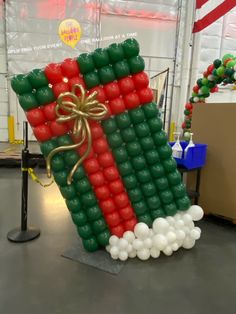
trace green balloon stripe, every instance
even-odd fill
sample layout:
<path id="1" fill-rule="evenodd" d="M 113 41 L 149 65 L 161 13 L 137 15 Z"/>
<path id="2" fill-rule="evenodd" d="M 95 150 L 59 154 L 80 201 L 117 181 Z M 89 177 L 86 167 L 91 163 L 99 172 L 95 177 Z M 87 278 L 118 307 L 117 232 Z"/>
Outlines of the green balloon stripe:
<path id="1" fill-rule="evenodd" d="M 155 164 L 151 165 L 150 169 L 153 178 L 155 178 L 155 184 L 159 192 L 158 195 L 160 198 L 162 204 L 162 208 L 164 208 L 166 215 L 173 215 L 176 213 L 177 209 L 182 210 L 187 210 L 190 205 L 190 201 L 187 195 L 186 189 L 184 185 L 181 181 L 181 177 L 177 170 L 177 166 L 175 161 L 172 155 L 172 150 L 167 140 L 167 135 L 162 129 L 162 123 L 159 117 L 159 112 L 155 103 L 150 103 L 140 107 L 146 119 L 146 123 L 144 125 L 149 129 L 150 133 L 149 140 L 149 146 L 152 138 L 155 149 L 151 150 L 152 154 L 146 153 L 147 161 L 152 162 L 152 156 L 156 150 L 159 157 L 159 161 Z M 143 146 L 148 144 L 143 141 Z"/>
<path id="2" fill-rule="evenodd" d="M 97 200 L 87 176 L 82 166 L 79 167 L 75 173 L 73 178 L 74 180 L 71 185 L 67 185 L 67 177 L 70 171 L 79 158 L 77 151 L 68 151 L 56 154 L 53 158 L 51 163 L 52 171 L 55 181 L 58 185 L 62 195 L 65 198 L 67 206 L 71 214 L 72 219 L 82 240 L 85 247 L 88 251 L 95 251 L 101 246 L 103 247 L 107 245 L 110 236 L 110 232 L 108 228 L 100 208 L 97 202 Z M 50 151 L 58 146 L 71 144 L 73 142 L 68 134 L 45 142 L 40 145 L 42 152 L 46 158 Z"/>

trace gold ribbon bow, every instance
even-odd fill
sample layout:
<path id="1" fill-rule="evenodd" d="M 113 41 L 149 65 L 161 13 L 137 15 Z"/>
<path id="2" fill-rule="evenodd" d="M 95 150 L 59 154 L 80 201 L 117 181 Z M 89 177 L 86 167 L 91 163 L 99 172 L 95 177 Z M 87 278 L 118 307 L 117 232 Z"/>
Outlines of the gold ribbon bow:
<path id="1" fill-rule="evenodd" d="M 84 153 L 74 166 L 68 176 L 67 181 L 68 184 L 71 184 L 73 175 L 77 169 L 82 163 L 89 154 L 92 144 L 92 137 L 88 119 L 95 120 L 100 120 L 104 118 L 107 113 L 107 109 L 104 104 L 99 103 L 96 98 L 97 92 L 95 91 L 87 97 L 86 92 L 82 85 L 78 84 L 75 84 L 72 89 L 72 92 L 66 92 L 60 94 L 57 100 L 57 104 L 55 108 L 56 114 L 58 117 L 56 121 L 59 123 L 62 123 L 70 121 L 74 121 L 72 133 L 79 141 L 74 144 L 57 147 L 50 152 L 46 159 L 47 171 L 48 177 L 51 177 L 51 160 L 54 155 L 59 152 L 75 149 L 79 147 L 87 140 L 87 147 Z M 75 93 L 77 88 L 81 90 L 81 95 L 78 97 Z M 60 111 L 62 110 L 64 112 L 68 112 L 68 114 L 62 114 Z"/>

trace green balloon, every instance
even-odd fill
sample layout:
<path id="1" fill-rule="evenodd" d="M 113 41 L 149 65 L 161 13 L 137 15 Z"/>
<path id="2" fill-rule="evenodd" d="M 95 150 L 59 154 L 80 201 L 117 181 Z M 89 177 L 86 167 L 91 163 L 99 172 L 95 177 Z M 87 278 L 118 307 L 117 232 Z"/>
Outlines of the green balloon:
<path id="1" fill-rule="evenodd" d="M 169 203 L 171 204 L 167 204 L 164 206 L 164 210 L 167 216 L 174 216 L 177 212 L 177 208 L 175 204 L 173 203 Z"/>
<path id="2" fill-rule="evenodd" d="M 132 204 L 134 208 L 136 215 L 141 215 L 145 213 L 145 211 L 146 213 L 148 209 L 145 201 L 141 200 Z"/>
<path id="3" fill-rule="evenodd" d="M 208 79 L 204 77 L 203 79 L 202 77 L 202 84 L 204 85 L 208 85 L 209 81 Z"/>
<path id="4" fill-rule="evenodd" d="M 147 182 L 149 183 L 145 183 L 141 185 L 141 188 L 145 197 L 149 197 L 154 195 L 156 194 L 156 190 L 155 185 L 151 182 Z"/>
<path id="5" fill-rule="evenodd" d="M 118 128 L 122 129 L 126 129 L 127 128 L 131 125 L 131 121 L 130 117 L 128 113 L 125 112 L 120 114 L 116 116 L 115 115 L 115 120 L 118 127 Z"/>
<path id="6" fill-rule="evenodd" d="M 84 53 L 82 53 L 77 59 L 78 65 L 79 63 L 80 72 L 83 74 L 88 73 L 93 71 L 95 67 L 93 60 L 92 54 Z"/>
<path id="7" fill-rule="evenodd" d="M 137 187 L 138 188 L 129 189 L 127 186 L 126 189 L 127 187 L 129 197 L 133 205 L 133 202 L 138 202 L 142 200 L 143 198 L 141 189 Z"/>
<path id="8" fill-rule="evenodd" d="M 125 60 L 121 60 L 123 61 L 120 61 L 114 64 L 113 67 L 115 74 L 118 79 L 128 76 L 130 74 L 129 65 L 127 61 Z"/>
<path id="9" fill-rule="evenodd" d="M 140 139 L 140 143 L 144 151 L 147 151 L 153 149 L 155 144 L 154 145 L 154 141 L 153 141 L 152 137 L 148 136 L 146 137 L 144 137 Z"/>
<path id="10" fill-rule="evenodd" d="M 87 218 L 84 212 L 83 211 L 79 211 L 75 213 L 72 212 L 71 216 L 74 223 L 74 224 L 78 226 L 78 227 L 83 226 L 87 223 Z"/>
<path id="11" fill-rule="evenodd" d="M 168 204 L 172 202 L 173 200 L 173 196 L 172 192 L 168 189 L 165 190 L 161 192 L 160 193 L 160 197 L 163 204 Z"/>
<path id="12" fill-rule="evenodd" d="M 162 130 L 158 132 L 153 134 L 153 139 L 156 145 L 158 146 L 165 145 L 167 143 L 168 137 L 167 139 L 167 134 Z"/>
<path id="13" fill-rule="evenodd" d="M 104 230 L 104 231 L 99 234 L 98 233 L 97 239 L 98 243 L 103 247 L 107 246 L 109 243 L 109 239 L 111 235 L 109 231 L 110 230 Z"/>
<path id="14" fill-rule="evenodd" d="M 91 191 L 91 186 L 89 180 L 85 177 L 79 180 L 74 183 L 77 191 L 79 192 L 77 193 L 83 194 L 88 192 Z"/>
<path id="15" fill-rule="evenodd" d="M 145 121 L 145 116 L 143 110 L 140 108 L 134 108 L 136 109 L 129 110 L 129 114 L 133 123 L 134 124 L 138 124 L 144 121 Z"/>
<path id="16" fill-rule="evenodd" d="M 155 183 L 159 191 L 162 191 L 168 188 L 168 181 L 166 177 L 162 177 L 160 178 L 155 180 Z"/>
<path id="17" fill-rule="evenodd" d="M 123 182 L 126 188 L 127 189 L 129 190 L 137 187 L 138 183 L 138 182 L 135 175 L 131 174 L 123 177 Z"/>
<path id="18" fill-rule="evenodd" d="M 210 90 L 209 89 L 207 86 L 202 86 L 200 90 L 201 90 L 201 94 L 203 95 L 209 93 Z"/>
<path id="19" fill-rule="evenodd" d="M 213 63 L 214 65 L 214 66 L 216 69 L 221 66 L 221 60 L 220 59 L 216 59 L 216 61 L 215 59 Z"/>
<path id="20" fill-rule="evenodd" d="M 202 84 L 202 79 L 201 78 L 196 81 L 198 82 L 196 82 L 199 87 L 200 87 L 204 84 Z"/>
<path id="21" fill-rule="evenodd" d="M 32 87 L 29 80 L 28 79 L 26 75 L 20 74 L 18 75 L 16 75 L 12 78 L 11 83 L 12 88 L 15 92 L 17 94 L 31 93 L 32 91 Z"/>
<path id="22" fill-rule="evenodd" d="M 74 186 L 74 184 L 70 184 L 72 185 L 68 185 L 61 187 L 60 188 L 61 193 L 64 198 L 68 200 L 75 198 L 77 194 L 76 190 Z"/>
<path id="23" fill-rule="evenodd" d="M 112 63 L 115 62 L 116 62 L 120 61 L 124 59 L 124 53 L 123 48 L 121 44 L 114 43 L 110 45 L 107 50 L 108 50 L 108 52 L 110 59 Z"/>
<path id="24" fill-rule="evenodd" d="M 51 167 L 53 171 L 60 171 L 64 169 L 65 169 L 65 165 L 64 160 L 62 156 L 58 154 L 56 154 L 56 155 L 52 157 L 51 163 Z"/>
<path id="25" fill-rule="evenodd" d="M 151 216 L 147 213 L 143 214 L 138 216 L 138 221 L 141 222 L 145 223 L 146 224 L 150 227 L 152 226 L 152 220 Z"/>
<path id="26" fill-rule="evenodd" d="M 230 60 L 232 61 L 228 61 L 226 65 L 226 68 L 233 68 L 235 66 L 236 62 L 235 60 Z"/>
<path id="27" fill-rule="evenodd" d="M 82 239 L 89 239 L 92 235 L 93 231 L 92 233 L 92 229 L 91 226 L 87 223 L 85 224 L 77 227 L 78 232 Z"/>
<path id="28" fill-rule="evenodd" d="M 159 163 L 154 165 L 153 164 L 150 168 L 150 171 L 154 179 L 155 178 L 162 178 L 160 177 L 164 176 L 164 172 L 165 174 L 163 166 Z"/>
<path id="29" fill-rule="evenodd" d="M 103 231 L 107 228 L 107 226 L 104 219 L 102 218 L 95 220 L 92 224 L 92 228 L 94 232 L 96 235 Z"/>
<path id="30" fill-rule="evenodd" d="M 58 142 L 54 139 L 52 140 L 46 141 L 40 144 L 40 148 L 42 153 L 46 158 L 50 152 L 58 146 L 57 143 Z"/>
<path id="31" fill-rule="evenodd" d="M 131 159 L 132 165 L 135 170 L 141 170 L 145 168 L 146 166 L 146 162 L 144 156 L 138 156 L 134 157 Z"/>
<path id="32" fill-rule="evenodd" d="M 146 198 L 147 204 L 149 208 L 150 209 L 154 210 L 160 207 L 161 206 L 161 202 L 159 197 L 157 195 L 153 195 L 153 196 Z"/>
<path id="33" fill-rule="evenodd" d="M 181 181 L 181 176 L 178 170 L 176 170 L 172 172 L 167 175 L 167 178 L 170 185 L 174 186 L 180 183 Z"/>
<path id="34" fill-rule="evenodd" d="M 142 122 L 134 126 L 135 132 L 138 137 L 141 138 L 148 136 L 150 132 L 149 127 L 147 122 Z"/>
<path id="35" fill-rule="evenodd" d="M 106 49 L 98 48 L 97 49 L 96 48 L 92 54 L 92 57 L 95 64 L 98 68 L 103 67 L 101 66 L 105 66 L 109 64 L 109 57 L 108 53 Z"/>
<path id="36" fill-rule="evenodd" d="M 76 213 L 80 211 L 81 209 L 81 203 L 79 197 L 76 197 L 70 200 L 66 200 L 66 204 L 68 208 L 72 213 Z"/>
<path id="37" fill-rule="evenodd" d="M 155 164 L 159 162 L 160 162 L 160 160 L 159 155 L 157 151 L 153 149 L 154 150 L 150 150 L 145 153 L 145 157 L 148 164 L 150 165 Z"/>
<path id="38" fill-rule="evenodd" d="M 84 207 L 89 207 L 93 206 L 97 204 L 97 200 L 95 194 L 92 192 L 88 192 L 86 193 L 81 195 L 81 201 Z"/>
<path id="39" fill-rule="evenodd" d="M 143 110 L 147 119 L 158 116 L 159 109 L 158 111 L 157 104 L 153 102 L 151 103 L 149 103 L 142 106 L 142 110 Z"/>
<path id="40" fill-rule="evenodd" d="M 58 146 L 62 146 L 69 145 L 73 143 L 71 137 L 67 134 L 62 136 L 57 137 Z"/>
<path id="41" fill-rule="evenodd" d="M 100 209 L 98 205 L 97 205 L 90 207 L 86 209 L 85 208 L 87 216 L 89 221 L 93 221 L 99 219 L 101 217 L 102 217 L 101 209 Z"/>
<path id="42" fill-rule="evenodd" d="M 94 251 L 98 250 L 99 246 L 99 245 L 95 237 L 96 236 L 91 236 L 90 238 L 86 239 L 82 239 L 83 245 L 86 250 L 90 252 L 94 252 Z"/>
<path id="43" fill-rule="evenodd" d="M 64 186 L 67 185 L 67 179 L 69 172 L 66 170 L 60 170 L 62 171 L 55 172 L 54 175 L 54 179 L 56 183 L 60 186 Z"/>
<path id="44" fill-rule="evenodd" d="M 116 131 L 118 129 L 116 121 L 114 118 L 110 118 L 110 119 L 102 121 L 102 126 L 104 130 L 107 133 L 105 134 L 109 134 Z"/>
<path id="45" fill-rule="evenodd" d="M 224 75 L 225 70 L 224 66 L 220 66 L 217 70 L 216 68 L 216 72 L 217 76 L 221 76 L 220 77 Z"/>
<path id="46" fill-rule="evenodd" d="M 64 158 L 65 162 L 68 167 L 73 167 L 77 162 L 79 158 L 78 153 L 75 151 L 66 151 L 64 154 Z"/>
<path id="47" fill-rule="evenodd" d="M 148 169 L 143 169 L 141 170 L 136 172 L 136 174 L 137 178 L 140 183 L 146 183 L 151 181 L 151 177 L 150 173 Z"/>
<path id="48" fill-rule="evenodd" d="M 150 212 L 153 219 L 154 221 L 154 219 L 163 217 L 163 219 L 166 215 L 163 209 L 162 208 L 158 208 L 158 209 L 151 210 Z"/>
<path id="49" fill-rule="evenodd" d="M 170 157 L 171 155 L 172 157 L 172 147 L 171 149 L 170 145 L 166 144 L 167 145 L 163 145 L 159 147 L 158 148 L 158 152 L 160 159 L 166 159 Z"/>
<path id="50" fill-rule="evenodd" d="M 235 56 L 231 54 L 225 54 L 222 59 L 223 63 L 228 59 L 236 57 Z"/>

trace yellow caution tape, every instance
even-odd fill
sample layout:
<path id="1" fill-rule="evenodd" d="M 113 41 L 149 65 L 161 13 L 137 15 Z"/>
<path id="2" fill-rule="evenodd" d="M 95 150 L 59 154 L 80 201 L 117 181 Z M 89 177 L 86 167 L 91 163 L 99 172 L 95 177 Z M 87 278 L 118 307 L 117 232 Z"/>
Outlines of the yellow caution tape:
<path id="1" fill-rule="evenodd" d="M 15 141 L 10 141 L 10 144 L 15 144 L 19 145 L 24 144 L 24 140 L 13 140 Z"/>
<path id="2" fill-rule="evenodd" d="M 20 170 L 24 171 L 28 172 L 28 173 L 31 177 L 31 179 L 39 184 L 43 187 L 45 188 L 51 186 L 54 182 L 54 181 L 53 179 L 50 183 L 46 184 L 43 184 L 42 182 L 36 174 L 33 169 L 34 168 L 23 168 Z"/>

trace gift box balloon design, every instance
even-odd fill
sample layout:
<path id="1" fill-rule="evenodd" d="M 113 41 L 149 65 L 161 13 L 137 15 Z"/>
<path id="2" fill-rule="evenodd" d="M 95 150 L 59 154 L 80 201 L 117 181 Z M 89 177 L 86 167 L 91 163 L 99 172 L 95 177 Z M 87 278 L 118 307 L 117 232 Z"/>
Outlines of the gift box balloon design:
<path id="1" fill-rule="evenodd" d="M 178 220 L 183 216 L 188 215 L 192 223 L 191 215 L 185 213 L 190 207 L 190 201 L 172 155 L 172 150 L 167 141 L 167 136 L 162 127 L 162 122 L 159 116 L 157 106 L 153 101 L 153 96 L 148 77 L 144 70 L 144 60 L 139 54 L 139 43 L 134 39 L 128 39 L 121 43 L 115 43 L 104 49 L 99 48 L 91 53 L 84 53 L 75 59 L 67 59 L 60 63 L 50 63 L 43 69 L 35 69 L 25 75 L 16 75 L 11 82 L 13 90 L 17 93 L 19 101 L 38 141 L 42 152 L 46 159 L 48 176 L 52 175 L 57 183 L 86 250 L 93 251 L 105 246 L 110 251 L 115 244 L 121 241 L 120 247 L 127 248 L 140 231 L 149 229 L 155 221 L 162 226 L 163 219 L 177 216 Z M 112 258 L 126 259 L 129 252 L 131 258 L 134 254 L 130 245 L 127 254 L 112 251 Z M 140 253 L 142 260 L 148 254 Z M 153 248 L 153 255 L 158 255 Z"/>

